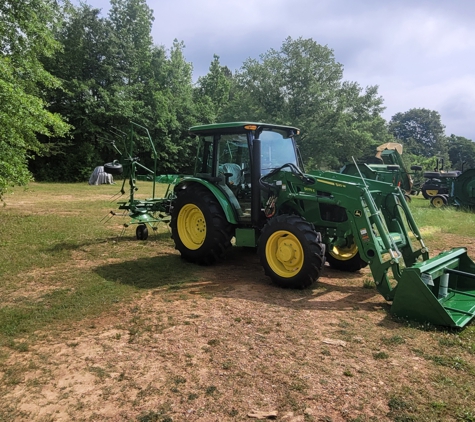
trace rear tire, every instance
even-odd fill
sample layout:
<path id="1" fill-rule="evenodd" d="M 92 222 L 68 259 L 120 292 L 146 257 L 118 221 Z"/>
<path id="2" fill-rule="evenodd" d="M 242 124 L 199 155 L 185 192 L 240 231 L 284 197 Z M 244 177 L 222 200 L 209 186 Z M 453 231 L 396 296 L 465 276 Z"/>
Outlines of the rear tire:
<path id="1" fill-rule="evenodd" d="M 422 187 L 421 190 L 422 194 L 425 199 L 430 199 L 438 194 L 439 192 L 438 188 L 430 188 Z"/>
<path id="2" fill-rule="evenodd" d="M 210 265 L 224 258 L 227 250 L 231 247 L 231 240 L 234 234 L 233 226 L 227 221 L 223 209 L 214 195 L 204 186 L 197 184 L 191 184 L 185 189 L 179 190 L 171 214 L 171 220 L 170 224 L 175 247 L 181 254 L 182 258 L 188 261 L 204 265 Z"/>
<path id="3" fill-rule="evenodd" d="M 314 226 L 298 215 L 284 215 L 274 216 L 263 228 L 259 239 L 258 250 L 260 261 L 266 275 L 270 277 L 273 283 L 284 288 L 304 289 L 312 285 L 319 277 L 325 262 L 325 246 L 321 241 L 321 234 L 316 232 Z"/>
<path id="4" fill-rule="evenodd" d="M 330 265 L 331 268 L 336 269 L 342 271 L 351 272 L 355 272 L 360 270 L 369 264 L 361 259 L 357 245 L 353 242 L 350 246 L 340 247 L 327 248 L 326 257 L 327 261 Z"/>

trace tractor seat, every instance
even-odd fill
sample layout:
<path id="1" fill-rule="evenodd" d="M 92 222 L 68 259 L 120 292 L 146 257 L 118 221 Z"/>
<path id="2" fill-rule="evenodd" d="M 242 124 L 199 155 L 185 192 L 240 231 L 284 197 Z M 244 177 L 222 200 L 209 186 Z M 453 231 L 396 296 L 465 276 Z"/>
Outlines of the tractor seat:
<path id="1" fill-rule="evenodd" d="M 241 167 L 237 164 L 233 163 L 224 163 L 220 168 L 220 173 L 224 173 L 223 174 L 227 173 L 231 174 L 231 175 L 228 180 L 229 185 L 239 186 L 242 182 L 242 171 Z"/>

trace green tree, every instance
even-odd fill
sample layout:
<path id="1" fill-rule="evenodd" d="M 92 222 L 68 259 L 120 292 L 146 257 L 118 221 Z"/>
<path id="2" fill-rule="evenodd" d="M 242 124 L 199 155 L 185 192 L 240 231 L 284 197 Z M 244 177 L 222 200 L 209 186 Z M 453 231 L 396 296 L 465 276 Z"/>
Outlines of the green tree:
<path id="1" fill-rule="evenodd" d="M 236 82 L 231 91 L 232 100 L 226 110 L 225 116 L 229 119 L 267 120 L 276 123 L 295 125 L 301 129 L 300 145 L 303 154 L 311 165 L 336 168 L 350 160 L 352 156 L 359 157 L 368 149 L 374 150 L 374 146 L 389 139 L 384 119 L 380 115 L 383 110 L 382 99 L 377 93 L 377 87 L 369 87 L 363 90 L 356 82 L 343 82 L 343 66 L 336 62 L 332 50 L 309 39 L 299 38 L 295 40 L 289 37 L 284 42 L 280 50 L 272 49 L 260 56 L 260 60 L 248 59 L 236 75 Z"/>
<path id="2" fill-rule="evenodd" d="M 447 140 L 445 134 L 445 127 L 442 123 L 440 114 L 436 111 L 420 108 L 415 108 L 403 113 L 398 113 L 393 116 L 389 123 L 389 132 L 400 142 L 404 144 L 407 152 L 418 156 L 429 157 L 437 156 L 448 161 L 448 153 Z"/>
<path id="3" fill-rule="evenodd" d="M 6 0 L 0 3 L 0 132 L 0 197 L 1 199 L 9 186 L 26 184 L 32 178 L 27 166 L 28 159 L 33 153 L 40 154 L 45 153 L 51 145 L 38 143 L 37 134 L 41 134 L 47 137 L 64 136 L 70 127 L 58 115 L 47 111 L 43 93 L 45 89 L 59 86 L 60 82 L 44 69 L 39 57 L 53 55 L 60 47 L 53 37 L 53 30 L 61 24 L 61 17 L 64 10 L 55 0 Z"/>
<path id="4" fill-rule="evenodd" d="M 63 45 L 63 50 L 44 63 L 52 73 L 64 81 L 64 93 L 57 90 L 50 91 L 50 109 L 63 114 L 74 127 L 73 138 L 70 145 L 63 146 L 61 153 L 64 160 L 52 166 L 53 157 L 46 157 L 30 164 L 34 174 L 43 179 L 52 180 L 58 178 L 69 181 L 87 180 L 94 167 L 117 157 L 107 141 L 112 139 L 111 130 L 117 127 L 117 133 L 130 131 L 130 120 L 145 125 L 144 120 L 150 116 L 149 95 L 149 88 L 153 80 L 152 66 L 152 39 L 150 34 L 153 20 L 152 12 L 143 0 L 112 0 L 108 19 L 100 17 L 100 11 L 84 4 L 75 9 L 68 15 L 66 24 L 56 35 L 57 40 Z M 150 150 L 147 139 L 140 138 L 143 149 Z"/>
<path id="5" fill-rule="evenodd" d="M 165 113 L 156 117 L 159 122 L 153 132 L 153 138 L 158 141 L 160 160 L 160 170 L 168 172 L 187 172 L 191 169 L 196 150 L 194 141 L 188 136 L 188 128 L 197 123 L 197 113 L 195 104 L 193 100 L 192 65 L 186 61 L 183 52 L 185 44 L 175 39 L 167 57 L 163 64 L 162 77 L 155 90 L 155 97 L 164 102 Z"/>
<path id="6" fill-rule="evenodd" d="M 158 154 L 158 171 L 163 172 L 178 171 L 182 166 L 189 167 L 192 143 L 187 132 L 188 128 L 196 122 L 192 93 L 192 66 L 185 61 L 183 54 L 184 45 L 176 40 L 170 50 L 153 45 L 151 35 L 153 15 L 145 0 L 112 0 L 108 18 L 100 18 L 99 11 L 83 4 L 70 13 L 62 30 L 57 32 L 57 39 L 65 48 L 45 63 L 52 72 L 64 81 L 65 91 L 50 90 L 50 108 L 65 115 L 74 127 L 72 144 L 61 149 L 63 160 L 55 165 L 53 174 L 52 157 L 45 157 L 32 163 L 34 173 L 44 179 L 53 180 L 56 176 L 69 181 L 87 180 L 93 167 L 118 157 L 108 141 L 115 139 L 124 155 L 132 122 L 148 128 Z M 138 129 L 132 153 L 140 158 L 143 165 L 152 169 L 152 149 L 145 131 Z"/>
<path id="7" fill-rule="evenodd" d="M 99 16 L 99 10 L 84 4 L 77 8 L 70 10 L 63 25 L 55 34 L 56 40 L 63 46 L 54 56 L 43 59 L 45 67 L 59 79 L 63 81 L 61 88 L 54 87 L 48 91 L 49 111 L 62 114 L 74 128 L 70 142 L 66 144 L 60 144 L 53 154 L 37 157 L 30 164 L 30 168 L 37 179 L 55 181 L 79 181 L 89 177 L 91 169 L 102 163 L 101 154 L 104 149 L 101 140 L 105 132 L 104 128 L 110 120 L 110 97 L 108 89 L 112 82 L 112 66 L 107 61 L 110 54 L 112 31 L 107 21 Z"/>
<path id="8" fill-rule="evenodd" d="M 460 136 L 452 135 L 447 138 L 448 148 L 448 152 L 451 163 L 454 170 L 460 170 L 460 171 L 471 168 L 475 168 L 475 144 L 469 139 Z"/>
<path id="9" fill-rule="evenodd" d="M 206 75 L 198 78 L 197 87 L 195 90 L 194 100 L 197 106 L 200 110 L 200 123 L 211 123 L 220 120 L 222 110 L 229 104 L 232 76 L 232 72 L 225 66 L 220 65 L 219 56 L 215 55 L 210 66 L 209 71 Z"/>

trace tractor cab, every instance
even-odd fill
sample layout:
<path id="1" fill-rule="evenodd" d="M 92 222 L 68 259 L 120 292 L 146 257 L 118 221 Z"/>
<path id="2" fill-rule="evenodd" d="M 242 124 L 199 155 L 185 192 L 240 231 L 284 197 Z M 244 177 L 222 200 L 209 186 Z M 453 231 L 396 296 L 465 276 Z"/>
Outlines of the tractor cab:
<path id="1" fill-rule="evenodd" d="M 253 176 L 258 183 L 260 177 L 288 163 L 299 165 L 294 136 L 298 134 L 298 129 L 293 127 L 245 122 L 233 122 L 198 126 L 190 128 L 190 133 L 198 137 L 199 145 L 195 166 L 194 177 L 214 184 L 226 197 L 233 206 L 236 220 L 240 222 L 251 221 L 253 202 Z M 260 211 L 261 205 L 260 190 L 255 189 L 255 205 Z M 257 148 L 260 152 L 256 155 Z"/>

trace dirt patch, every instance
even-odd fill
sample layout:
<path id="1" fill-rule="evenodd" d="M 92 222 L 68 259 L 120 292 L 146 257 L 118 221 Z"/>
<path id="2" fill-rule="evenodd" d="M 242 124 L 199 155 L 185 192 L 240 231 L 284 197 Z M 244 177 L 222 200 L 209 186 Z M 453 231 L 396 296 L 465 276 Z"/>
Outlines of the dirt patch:
<path id="1" fill-rule="evenodd" d="M 12 420 L 59 421 L 232 421 L 273 419 L 292 422 L 325 421 L 393 421 L 396 405 L 410 409 L 411 395 L 426 395 L 435 401 L 444 398 L 435 381 L 442 371 L 423 355 L 425 348 L 435 348 L 434 333 L 392 319 L 388 312 L 389 306 L 375 289 L 365 287 L 365 280 L 371 279 L 368 268 L 356 274 L 341 273 L 326 267 L 323 275 L 313 289 L 298 291 L 276 288 L 264 274 L 255 253 L 235 248 L 224 263 L 211 267 L 200 267 L 198 280 L 173 288 L 169 286 L 149 289 L 134 302 L 113 314 L 63 327 L 53 336 L 46 332 L 38 332 L 35 344 L 8 349 L 4 367 L 0 410 Z M 444 239 L 444 247 L 466 245 L 475 257 L 475 248 L 471 240 L 448 235 Z M 468 362 L 474 363 L 473 355 L 461 354 Z"/>

